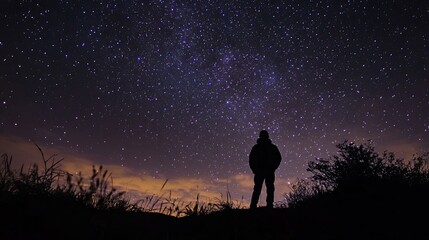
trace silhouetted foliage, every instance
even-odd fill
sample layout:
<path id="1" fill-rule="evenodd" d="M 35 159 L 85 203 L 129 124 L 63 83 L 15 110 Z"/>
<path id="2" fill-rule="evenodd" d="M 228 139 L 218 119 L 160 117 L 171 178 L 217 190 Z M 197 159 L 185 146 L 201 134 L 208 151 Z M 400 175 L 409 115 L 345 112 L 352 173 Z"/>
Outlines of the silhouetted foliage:
<path id="1" fill-rule="evenodd" d="M 83 204 L 98 209 L 104 210 L 109 209 L 134 210 L 136 207 L 124 198 L 125 191 L 118 192 L 113 186 L 113 180 L 110 173 L 101 166 L 97 170 L 94 165 L 92 168 L 92 174 L 89 179 L 89 183 L 86 188 L 84 184 L 84 179 L 80 173 L 76 176 L 74 180 L 71 174 L 67 173 L 66 184 L 62 185 L 54 190 L 58 193 L 63 193 L 72 197 Z M 112 183 L 108 184 L 110 180 Z"/>
<path id="2" fill-rule="evenodd" d="M 216 202 L 214 204 L 216 211 L 222 211 L 227 210 L 238 209 L 242 208 L 243 204 L 243 198 L 241 202 L 233 201 L 231 195 L 230 191 L 228 190 L 226 193 L 226 197 L 224 198 L 221 194 L 221 197 L 220 198 L 216 198 Z"/>
<path id="3" fill-rule="evenodd" d="M 44 193 L 49 193 L 53 188 L 54 184 L 64 173 L 64 171 L 60 170 L 60 164 L 63 159 L 56 160 L 57 155 L 52 155 L 47 159 L 40 147 L 36 144 L 37 147 L 42 157 L 43 167 L 41 170 L 38 165 L 34 164 L 26 170 L 22 164 L 19 172 L 14 172 L 11 168 L 12 160 L 12 156 L 9 157 L 6 153 L 2 155 L 0 171 L 0 190 L 16 194 L 25 194 L 30 195 Z"/>
<path id="4" fill-rule="evenodd" d="M 161 213 L 170 216 L 182 217 L 185 216 L 195 216 L 206 215 L 212 212 L 224 210 L 241 208 L 241 204 L 233 202 L 231 196 L 228 191 L 225 200 L 221 197 L 216 203 L 207 203 L 200 201 L 198 193 L 196 201 L 184 202 L 171 196 L 171 191 L 167 196 L 163 193 L 158 195 L 154 194 L 133 202 L 127 199 L 124 191 L 118 191 L 113 186 L 113 181 L 112 174 L 101 166 L 98 167 L 92 166 L 92 175 L 88 178 L 84 178 L 81 172 L 74 175 L 65 171 L 61 170 L 61 163 L 63 159 L 57 159 L 57 155 L 54 154 L 47 158 L 41 148 L 35 144 L 40 153 L 43 162 L 41 169 L 37 163 L 26 169 L 23 164 L 18 172 L 11 169 L 12 158 L 5 154 L 1 155 L 0 172 L 0 195 L 10 195 L 10 201 L 12 202 L 17 198 L 25 199 L 29 202 L 36 198 L 48 198 L 60 204 L 60 200 L 64 203 L 100 210 L 117 210 L 135 212 L 144 212 Z M 160 191 L 161 193 L 168 181 L 168 178 L 162 186 Z"/>
<path id="5" fill-rule="evenodd" d="M 13 184 L 14 178 L 13 172 L 11 171 L 11 167 L 12 157 L 10 157 L 6 154 L 1 155 L 0 172 L 0 191 L 3 192 L 11 192 Z"/>
<path id="6" fill-rule="evenodd" d="M 327 192 L 326 188 L 324 186 L 316 184 L 315 183 L 305 179 L 298 179 L 298 181 L 294 184 L 292 186 L 291 192 L 284 194 L 285 201 L 281 201 L 276 204 L 276 207 L 283 208 L 289 207 L 294 208 L 299 206 L 303 203 L 315 197 L 316 196 L 320 196 Z"/>
<path id="7" fill-rule="evenodd" d="M 304 202 L 314 198 L 318 198 L 329 193 L 348 193 L 365 195 L 366 194 L 394 194 L 395 189 L 404 189 L 429 187 L 429 170 L 428 165 L 429 155 L 426 153 L 420 156 L 414 156 L 409 162 L 396 158 L 394 152 L 385 152 L 381 155 L 376 152 L 374 147 L 370 141 L 366 143 L 358 145 L 352 142 L 344 141 L 343 143 L 337 144 L 338 154 L 326 159 L 322 158 L 309 162 L 307 170 L 313 175 L 307 180 L 300 180 L 292 187 L 292 191 L 284 196 L 290 207 L 298 206 Z"/>
<path id="8" fill-rule="evenodd" d="M 8 195 L 24 198 L 35 198 L 43 196 L 55 199 L 68 199 L 67 201 L 102 210 L 114 209 L 133 210 L 138 208 L 123 197 L 125 192 L 118 192 L 109 182 L 113 182 L 111 174 L 101 166 L 97 169 L 93 165 L 92 175 L 89 179 L 89 183 L 85 183 L 83 176 L 80 173 L 75 176 L 60 169 L 62 159 L 57 160 L 55 155 L 46 158 L 40 147 L 36 145 L 42 157 L 43 163 L 41 170 L 37 164 L 34 164 L 26 170 L 23 164 L 17 173 L 11 169 L 12 158 L 5 154 L 2 155 L 0 171 L 0 186 L 1 194 L 10 194 Z"/>

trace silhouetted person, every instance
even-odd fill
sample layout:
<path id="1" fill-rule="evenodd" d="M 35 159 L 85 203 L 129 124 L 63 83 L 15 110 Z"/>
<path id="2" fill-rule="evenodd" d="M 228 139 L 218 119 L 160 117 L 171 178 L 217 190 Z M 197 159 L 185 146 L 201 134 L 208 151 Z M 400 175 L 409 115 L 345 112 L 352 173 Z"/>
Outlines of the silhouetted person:
<path id="1" fill-rule="evenodd" d="M 269 138 L 269 134 L 266 130 L 262 130 L 259 135 L 256 146 L 254 145 L 249 155 L 249 164 L 251 169 L 254 174 L 254 187 L 251 202 L 250 208 L 252 209 L 256 208 L 261 191 L 264 180 L 265 182 L 267 193 L 266 202 L 268 208 L 272 208 L 274 199 L 274 192 L 275 170 L 279 167 L 281 160 L 281 155 L 276 145 L 272 144 L 272 142 Z"/>

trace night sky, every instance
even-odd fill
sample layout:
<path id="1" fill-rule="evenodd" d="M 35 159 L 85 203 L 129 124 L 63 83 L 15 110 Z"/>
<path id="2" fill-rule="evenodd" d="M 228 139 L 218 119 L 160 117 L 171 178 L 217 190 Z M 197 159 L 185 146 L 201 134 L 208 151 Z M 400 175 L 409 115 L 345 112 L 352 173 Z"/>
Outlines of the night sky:
<path id="1" fill-rule="evenodd" d="M 406 157 L 429 149 L 429 2 L 424 0 L 376 1 L 250 1 L 82 1 L 4 1 L 0 3 L 0 133 L 2 153 L 19 154 L 9 147 L 19 143 L 31 145 L 32 140 L 50 151 L 86 160 L 91 163 L 121 167 L 139 177 L 163 180 L 180 179 L 184 182 L 207 185 L 196 187 L 197 191 L 223 191 L 228 187 L 235 198 L 249 198 L 252 189 L 248 155 L 262 129 L 268 130 L 273 141 L 280 149 L 283 159 L 277 173 L 276 200 L 289 188 L 284 184 L 297 177 L 306 177 L 306 162 L 335 153 L 335 144 L 346 140 L 364 142 L 371 139 L 378 151 L 389 150 Z M 151 188 L 147 181 L 140 189 Z"/>

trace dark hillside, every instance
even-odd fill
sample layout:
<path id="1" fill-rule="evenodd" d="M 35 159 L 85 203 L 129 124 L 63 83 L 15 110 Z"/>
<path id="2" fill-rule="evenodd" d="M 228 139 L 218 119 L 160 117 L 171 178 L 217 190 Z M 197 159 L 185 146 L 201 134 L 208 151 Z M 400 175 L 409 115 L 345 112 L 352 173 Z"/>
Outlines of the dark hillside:
<path id="1" fill-rule="evenodd" d="M 403 202 L 394 201 L 390 203 L 374 202 L 358 202 L 362 199 L 357 200 L 348 196 L 343 198 L 321 200 L 320 202 L 310 203 L 306 206 L 294 209 L 267 209 L 261 208 L 254 211 L 246 210 L 234 210 L 215 213 L 205 216 L 180 219 L 181 230 L 175 235 L 181 239 L 427 239 L 429 235 L 426 229 L 427 217 L 429 213 L 429 207 L 420 205 L 423 201 L 413 199 Z"/>
<path id="2" fill-rule="evenodd" d="M 17 201 L 11 205 L 1 204 L 2 219 L 1 230 L 3 239 L 48 239 L 52 238 L 63 239 L 427 239 L 426 220 L 429 212 L 427 207 L 421 208 L 409 201 L 399 207 L 395 204 L 369 203 L 360 204 L 348 197 L 331 201 L 310 203 L 304 207 L 292 209 L 270 209 L 260 208 L 255 210 L 239 209 L 216 212 L 207 215 L 179 218 L 153 213 L 140 213 L 109 210 L 98 210 L 69 205 L 61 207 L 57 203 L 44 199 L 26 199 L 31 201 Z"/>
<path id="3" fill-rule="evenodd" d="M 117 192 L 109 183 L 109 173 L 100 166 L 97 171 L 95 167 L 87 185 L 83 184 L 83 177 L 78 175 L 74 178 L 58 169 L 58 161 L 44 160 L 44 171 L 39 171 L 36 165 L 27 171 L 14 172 L 10 169 L 11 158 L 4 154 L 0 167 L 0 239 L 145 239 L 206 239 L 210 240 L 237 239 L 255 240 L 284 239 L 419 239 L 429 239 L 427 224 L 429 213 L 429 154 L 417 156 L 408 162 L 395 158 L 393 154 L 379 155 L 370 144 L 359 145 L 345 142 L 339 145 L 339 154 L 327 159 L 319 159 L 309 163 L 308 169 L 313 175 L 309 180 L 297 182 L 290 193 L 285 195 L 286 204 L 281 208 L 234 209 L 230 202 L 220 203 L 223 208 L 211 209 L 198 201 L 193 205 L 186 205 L 185 209 L 178 209 L 188 216 L 179 218 L 161 214 L 129 202 L 121 192 Z M 57 185 L 56 179 L 61 176 L 67 176 L 64 185 Z"/>
<path id="4" fill-rule="evenodd" d="M 57 239 L 156 239 L 166 234 L 165 230 L 171 227 L 177 222 L 177 218 L 155 213 L 148 213 L 126 212 L 122 210 L 99 210 L 64 200 L 47 197 L 14 197 L 12 202 L 3 195 L 0 200 L 1 224 L 1 239 L 50 239 L 53 237 Z"/>

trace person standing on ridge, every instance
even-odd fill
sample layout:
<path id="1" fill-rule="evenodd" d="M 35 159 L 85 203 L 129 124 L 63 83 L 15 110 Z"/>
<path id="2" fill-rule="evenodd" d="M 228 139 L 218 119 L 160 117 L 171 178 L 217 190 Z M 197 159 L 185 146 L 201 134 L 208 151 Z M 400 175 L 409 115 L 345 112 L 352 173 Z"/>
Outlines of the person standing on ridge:
<path id="1" fill-rule="evenodd" d="M 274 196 L 274 192 L 275 170 L 279 167 L 281 160 L 281 155 L 279 151 L 277 146 L 272 143 L 266 130 L 261 130 L 256 145 L 254 145 L 249 155 L 249 164 L 252 171 L 254 175 L 254 187 L 250 206 L 251 210 L 256 208 L 261 191 L 264 180 L 265 182 L 267 194 L 266 198 L 267 208 L 273 208 Z"/>

